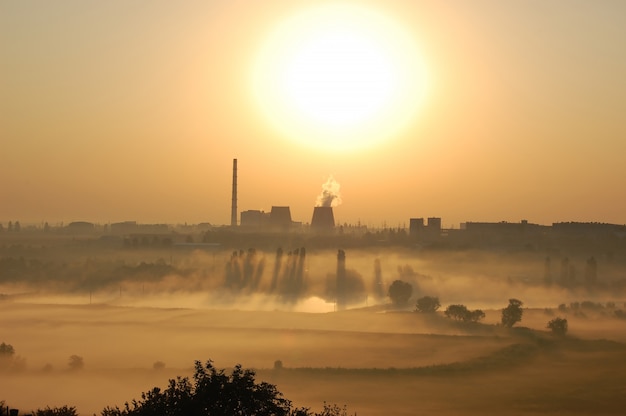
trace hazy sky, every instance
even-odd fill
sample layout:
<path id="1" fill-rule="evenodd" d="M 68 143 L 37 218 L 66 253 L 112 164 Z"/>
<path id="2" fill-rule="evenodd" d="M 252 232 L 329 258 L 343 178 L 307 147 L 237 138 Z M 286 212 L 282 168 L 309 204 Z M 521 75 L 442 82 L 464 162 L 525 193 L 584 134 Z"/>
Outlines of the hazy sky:
<path id="1" fill-rule="evenodd" d="M 239 209 L 270 209 L 272 205 L 290 205 L 293 219 L 309 223 L 317 196 L 330 173 L 341 185 L 343 204 L 334 209 L 337 221 L 377 226 L 407 224 L 410 217 L 442 216 L 444 226 L 456 226 L 465 221 L 528 221 L 545 224 L 560 221 L 598 221 L 626 224 L 626 76 L 626 1 L 459 1 L 375 0 L 355 2 L 411 38 L 412 47 L 398 46 L 399 61 L 390 62 L 391 74 L 402 72 L 402 59 L 416 57 L 424 68 L 422 101 L 403 123 L 393 120 L 380 131 L 363 124 L 361 133 L 382 137 L 376 145 L 361 147 L 353 136 L 342 150 L 330 145 L 311 125 L 281 130 L 268 116 L 291 121 L 298 116 L 277 114 L 271 99 L 260 105 L 252 84 L 260 54 L 275 31 L 295 16 L 304 16 L 324 2 L 203 0 L 182 2 L 137 0 L 105 2 L 69 1 L 5 1 L 0 3 L 0 134 L 2 194 L 0 201 L 0 222 L 113 221 L 230 223 L 231 159 L 239 159 Z M 381 31 L 368 35 L 392 50 Z M 395 115 L 412 97 L 403 97 Z M 399 86 L 406 95 L 415 95 L 415 90 Z M 268 72 L 282 74 L 279 63 Z M 393 78 L 404 85 L 414 79 Z M 312 30 L 314 42 L 321 29 Z M 284 56 L 275 62 L 291 62 Z"/>

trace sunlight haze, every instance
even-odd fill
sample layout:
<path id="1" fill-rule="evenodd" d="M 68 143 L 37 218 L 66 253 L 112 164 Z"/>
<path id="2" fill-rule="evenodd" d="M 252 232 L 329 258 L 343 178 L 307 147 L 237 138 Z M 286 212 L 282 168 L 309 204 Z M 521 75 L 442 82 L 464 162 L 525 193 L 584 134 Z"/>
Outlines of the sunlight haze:
<path id="1" fill-rule="evenodd" d="M 402 226 L 412 217 L 440 216 L 446 228 L 467 221 L 528 221 L 544 224 L 560 221 L 626 222 L 626 196 L 621 183 L 626 174 L 626 123 L 622 114 L 626 101 L 626 47 L 626 3 L 615 1 L 587 2 L 558 0 L 547 2 L 456 1 L 262 2 L 213 0 L 176 3 L 161 1 L 109 2 L 1 2 L 0 8 L 0 137 L 3 159 L 0 169 L 3 182 L 0 222 L 39 223 L 83 220 L 101 223 L 130 220 L 148 223 L 229 223 L 232 158 L 239 159 L 239 210 L 268 209 L 272 206 L 290 206 L 294 220 L 309 223 L 318 189 L 331 173 L 342 185 L 343 204 L 334 211 L 337 223 Z M 320 29 L 316 15 L 328 16 L 335 7 L 351 19 L 328 20 L 329 30 Z M 330 67 L 320 60 L 338 55 L 344 71 L 322 76 Z M 272 37 L 296 24 L 299 28 L 273 50 Z M 346 49 L 357 50 L 354 61 L 345 56 Z M 306 82 L 314 74 L 322 89 Z M 358 92 L 332 95 L 353 88 Z M 352 28 L 344 32 L 339 20 Z"/>
<path id="2" fill-rule="evenodd" d="M 254 85 L 260 108 L 282 133 L 286 139 L 294 139 L 305 146 L 328 152 L 338 151 L 345 155 L 372 147 L 398 135 L 409 121 L 418 116 L 416 111 L 425 94 L 427 77 L 412 35 L 395 22 L 362 7 L 332 4 L 305 10 L 281 23 L 265 43 L 259 54 L 258 62 L 254 69 Z"/>

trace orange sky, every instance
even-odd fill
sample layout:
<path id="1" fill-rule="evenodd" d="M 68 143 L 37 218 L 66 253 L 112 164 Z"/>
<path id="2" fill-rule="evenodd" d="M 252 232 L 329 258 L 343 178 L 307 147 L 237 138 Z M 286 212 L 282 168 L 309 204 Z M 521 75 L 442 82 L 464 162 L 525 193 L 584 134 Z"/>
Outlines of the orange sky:
<path id="1" fill-rule="evenodd" d="M 129 220 L 144 222 L 230 223 L 231 159 L 239 159 L 239 209 L 270 209 L 272 205 L 290 205 L 294 220 L 309 222 L 320 187 L 332 173 L 341 185 L 343 204 L 334 210 L 337 221 L 375 226 L 408 224 L 409 217 L 441 216 L 445 227 L 457 227 L 463 221 L 528 221 L 545 224 L 560 221 L 596 221 L 626 224 L 626 192 L 622 182 L 626 175 L 626 80 L 626 3 L 619 1 L 592 2 L 561 0 L 545 2 L 375 0 L 358 2 L 395 21 L 413 35 L 429 75 L 428 92 L 421 107 L 406 129 L 374 148 L 343 151 L 304 145 L 295 138 L 281 134 L 266 120 L 254 101 L 248 82 L 256 55 L 272 29 L 290 16 L 320 2 L 268 1 L 201 1 L 175 2 L 142 0 L 133 2 L 31 1 L 0 3 L 0 134 L 2 193 L 0 201 L 0 223 L 16 220 L 33 223 L 84 220 L 102 223 Z"/>

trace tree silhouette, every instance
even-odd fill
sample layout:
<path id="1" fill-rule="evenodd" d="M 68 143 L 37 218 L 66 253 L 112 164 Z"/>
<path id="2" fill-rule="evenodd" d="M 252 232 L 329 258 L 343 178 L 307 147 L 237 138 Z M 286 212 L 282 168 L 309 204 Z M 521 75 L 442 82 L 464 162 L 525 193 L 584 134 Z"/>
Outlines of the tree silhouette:
<path id="1" fill-rule="evenodd" d="M 217 370 L 209 360 L 205 365 L 196 360 L 193 381 L 186 377 L 170 380 L 167 388 L 163 391 L 156 387 L 142 395 L 141 401 L 133 400 L 130 405 L 126 404 L 124 409 L 114 408 L 104 408 L 102 416 L 131 415 L 167 415 L 171 416 L 200 415 L 289 415 L 291 408 L 291 402 L 283 398 L 274 385 L 263 382 L 257 384 L 254 379 L 255 373 L 250 370 L 244 370 L 238 364 L 229 376 L 222 370 Z"/>
<path id="2" fill-rule="evenodd" d="M 84 362 L 83 357 L 76 355 L 72 355 L 69 359 L 68 365 L 70 369 L 70 370 L 75 371 L 80 370 L 84 368 Z"/>
<path id="3" fill-rule="evenodd" d="M 454 304 L 448 306 L 444 312 L 446 317 L 460 321 L 467 322 L 477 322 L 484 318 L 485 314 L 482 310 L 478 309 L 472 311 L 468 310 L 466 306 L 461 304 Z"/>
<path id="4" fill-rule="evenodd" d="M 306 408 L 292 409 L 291 401 L 283 397 L 274 385 L 264 382 L 256 383 L 254 371 L 244 369 L 239 365 L 235 366 L 230 375 L 223 370 L 217 370 L 209 359 L 204 365 L 199 361 L 195 361 L 195 371 L 191 380 L 187 377 L 170 379 L 167 388 L 163 390 L 157 387 L 141 395 L 141 399 L 126 403 L 123 409 L 116 407 L 107 407 L 101 412 L 101 416 L 121 416 L 125 415 L 142 416 L 205 416 L 214 415 L 287 416 L 346 416 L 345 408 L 324 404 L 323 413 L 313 414 Z"/>
<path id="5" fill-rule="evenodd" d="M 427 313 L 433 313 L 437 311 L 441 306 L 438 297 L 425 296 L 420 298 L 416 301 L 416 312 Z"/>
<path id="6" fill-rule="evenodd" d="M 553 319 L 548 322 L 547 327 L 551 330 L 553 334 L 557 335 L 561 335 L 561 336 L 566 334 L 568 330 L 568 323 L 567 319 L 558 317 Z"/>
<path id="7" fill-rule="evenodd" d="M 14 348 L 12 345 L 2 342 L 0 345 L 0 358 L 4 358 L 9 357 L 7 358 L 12 358 L 15 352 Z"/>
<path id="8" fill-rule="evenodd" d="M 410 284 L 401 280 L 395 280 L 390 286 L 388 290 L 388 295 L 395 306 L 403 306 L 407 304 L 412 294 L 413 288 Z"/>
<path id="9" fill-rule="evenodd" d="M 522 308 L 523 302 L 517 299 L 513 298 L 509 300 L 509 305 L 505 308 L 502 309 L 502 313 L 501 320 L 502 325 L 510 328 L 517 322 L 521 321 L 523 313 L 523 309 Z"/>
<path id="10" fill-rule="evenodd" d="M 469 321 L 472 322 L 477 322 L 481 320 L 485 317 L 485 313 L 481 310 L 480 309 L 476 309 L 476 310 L 471 311 L 469 315 Z"/>
<path id="11" fill-rule="evenodd" d="M 0 370 L 4 370 L 10 368 L 12 365 L 15 352 L 14 348 L 12 345 L 2 342 L 0 345 Z"/>
<path id="12" fill-rule="evenodd" d="M 25 369 L 26 365 L 25 359 L 15 355 L 15 350 L 13 346 L 9 344 L 2 342 L 0 345 L 0 371 L 8 370 L 13 371 L 19 371 Z"/>

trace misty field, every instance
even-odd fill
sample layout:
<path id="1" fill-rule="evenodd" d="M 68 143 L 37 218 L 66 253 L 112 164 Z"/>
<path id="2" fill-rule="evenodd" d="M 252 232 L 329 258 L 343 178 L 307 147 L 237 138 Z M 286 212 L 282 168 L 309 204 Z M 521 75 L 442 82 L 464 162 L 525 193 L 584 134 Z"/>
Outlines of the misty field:
<path id="1" fill-rule="evenodd" d="M 46 406 L 74 405 L 82 415 L 97 413 L 106 405 L 121 405 L 154 386 L 164 386 L 168 378 L 191 374 L 192 361 L 213 359 L 217 367 L 228 368 L 238 363 L 257 370 L 257 378 L 274 383 L 295 405 L 319 408 L 323 402 L 346 404 L 349 410 L 360 415 L 425 414 L 621 414 L 626 403 L 626 348 L 623 344 L 626 322 L 610 319 L 570 318 L 573 337 L 557 338 L 545 332 L 546 313 L 542 310 L 526 310 L 525 321 L 530 328 L 507 329 L 491 325 L 463 326 L 439 316 L 427 317 L 411 312 L 379 313 L 369 310 L 317 314 L 273 311 L 265 312 L 107 306 L 103 305 L 55 305 L 4 301 L 0 305 L 3 339 L 9 340 L 26 363 L 25 370 L 3 374 L 0 384 L 2 399 L 10 401 L 11 406 L 25 410 Z M 84 368 L 74 372 L 67 366 L 70 355 L 77 355 L 84 359 Z M 486 320 L 496 320 L 498 311 L 489 311 Z M 283 369 L 273 369 L 276 359 L 282 361 Z M 597 333 L 602 330 L 603 340 L 593 339 Z"/>
<path id="2" fill-rule="evenodd" d="M 284 250 L 281 257 L 275 248 L 239 251 L 167 248 L 138 249 L 109 246 L 109 242 L 58 237 L 39 240 L 13 238 L 0 247 L 0 340 L 16 350 L 11 362 L 0 368 L 0 400 L 24 412 L 47 406 L 75 406 L 81 415 L 99 414 L 105 406 L 121 406 L 155 386 L 165 386 L 170 378 L 192 375 L 194 360 L 213 360 L 216 367 L 229 369 L 238 364 L 257 371 L 257 379 L 272 382 L 295 405 L 320 410 L 324 402 L 346 405 L 349 412 L 361 415 L 469 415 L 622 414 L 626 404 L 626 326 L 624 296 L 626 262 L 623 256 L 598 256 L 598 281 L 590 286 L 580 278 L 559 281 L 559 255 L 548 271 L 545 253 L 525 249 L 507 252 L 480 250 L 423 250 L 376 247 L 345 250 L 345 310 L 338 310 L 338 277 L 340 269 L 336 250 L 317 248 Z M 524 318 L 510 329 L 500 325 L 501 311 L 511 297 L 524 301 Z M 442 313 L 451 304 L 462 304 L 485 312 L 480 322 L 458 322 Z M 398 279 L 411 285 L 412 291 L 407 305 L 392 305 L 387 289 Z M 417 298 L 425 295 L 438 296 L 442 308 L 435 314 L 414 313 Z M 554 336 L 545 326 L 556 317 L 567 318 L 570 329 L 565 337 Z M 582 269 L 589 257 L 587 247 L 569 254 L 569 265 Z"/>

